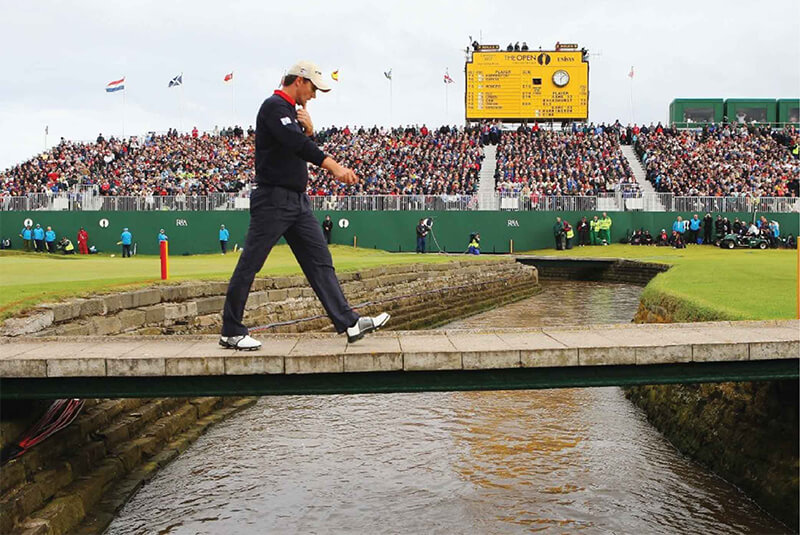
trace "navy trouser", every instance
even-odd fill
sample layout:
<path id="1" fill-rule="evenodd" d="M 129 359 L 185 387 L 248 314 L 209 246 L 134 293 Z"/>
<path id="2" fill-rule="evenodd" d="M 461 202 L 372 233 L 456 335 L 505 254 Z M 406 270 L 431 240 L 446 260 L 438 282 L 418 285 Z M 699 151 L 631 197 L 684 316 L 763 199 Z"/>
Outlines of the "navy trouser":
<path id="1" fill-rule="evenodd" d="M 322 230 L 311 210 L 310 201 L 307 195 L 276 186 L 260 186 L 251 193 L 250 222 L 244 248 L 230 281 L 223 310 L 222 336 L 235 336 L 249 334 L 242 321 L 246 302 L 255 276 L 262 268 L 269 253 L 281 236 L 285 238 L 310 284 L 322 303 L 337 332 L 342 333 L 360 318 L 350 307 L 341 289 Z"/>
<path id="2" fill-rule="evenodd" d="M 423 237 L 419 237 L 418 235 L 417 239 L 416 252 L 421 253 L 425 253 L 426 249 L 426 239 Z"/>

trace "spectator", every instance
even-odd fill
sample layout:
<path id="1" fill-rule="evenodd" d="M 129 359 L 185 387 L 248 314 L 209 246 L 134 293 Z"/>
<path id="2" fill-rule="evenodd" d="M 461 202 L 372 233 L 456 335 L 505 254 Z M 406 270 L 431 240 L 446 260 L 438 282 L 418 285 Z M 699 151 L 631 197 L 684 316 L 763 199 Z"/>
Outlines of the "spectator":
<path id="1" fill-rule="evenodd" d="M 322 224 L 322 228 L 324 236 L 328 245 L 332 244 L 331 243 L 331 236 L 333 225 L 330 215 L 326 215 Z"/>
<path id="2" fill-rule="evenodd" d="M 675 246 L 674 240 L 676 236 L 680 237 L 683 243 L 683 237 L 686 227 L 683 220 L 681 216 L 677 216 L 677 218 L 674 222 L 672 226 L 672 232 L 673 230 L 672 239 L 672 245 Z"/>
<path id="3" fill-rule="evenodd" d="M 36 252 L 44 252 L 45 248 L 45 233 L 44 229 L 42 229 L 40 224 L 36 224 L 35 228 L 33 230 L 33 236 L 35 247 Z"/>
<path id="4" fill-rule="evenodd" d="M 480 233 L 473 233 L 470 237 L 470 241 L 468 247 L 468 254 L 476 255 L 480 255 Z"/>
<path id="5" fill-rule="evenodd" d="M 703 239 L 703 243 L 707 245 L 713 243 L 712 235 L 712 231 L 714 223 L 711 213 L 706 213 L 703 219 L 703 233 L 704 231 Z"/>
<path id="6" fill-rule="evenodd" d="M 53 231 L 51 226 L 48 226 L 45 235 L 45 240 L 46 248 L 48 253 L 55 253 L 56 249 L 56 233 Z"/>
<path id="7" fill-rule="evenodd" d="M 77 237 L 78 247 L 80 254 L 89 254 L 88 247 L 88 234 L 84 227 L 80 227 Z"/>
<path id="8" fill-rule="evenodd" d="M 225 255 L 227 251 L 227 244 L 229 240 L 230 233 L 226 228 L 224 224 L 221 224 L 219 232 L 219 239 L 221 251 L 221 255 Z"/>
<path id="9" fill-rule="evenodd" d="M 698 244 L 698 239 L 699 233 L 701 226 L 701 222 L 698 216 L 698 214 L 694 214 L 692 218 L 689 222 L 689 228 L 688 232 L 689 236 L 687 242 L 691 244 Z"/>
<path id="10" fill-rule="evenodd" d="M 120 243 L 122 246 L 122 258 L 131 258 L 131 253 L 132 235 L 127 227 L 123 229 L 120 237 L 121 239 Z"/>
<path id="11" fill-rule="evenodd" d="M 580 221 L 577 226 L 578 238 L 578 242 L 579 246 L 584 246 L 590 244 L 590 225 L 586 218 L 587 217 L 582 217 Z"/>
<path id="12" fill-rule="evenodd" d="M 556 220 L 553 226 L 553 232 L 556 250 L 561 250 L 565 248 L 564 239 L 564 233 L 565 235 L 564 226 L 561 217 L 556 217 Z"/>
<path id="13" fill-rule="evenodd" d="M 23 249 L 25 252 L 29 252 L 34 248 L 33 239 L 33 230 L 30 224 L 25 224 L 24 228 L 20 232 L 19 236 L 23 239 Z"/>

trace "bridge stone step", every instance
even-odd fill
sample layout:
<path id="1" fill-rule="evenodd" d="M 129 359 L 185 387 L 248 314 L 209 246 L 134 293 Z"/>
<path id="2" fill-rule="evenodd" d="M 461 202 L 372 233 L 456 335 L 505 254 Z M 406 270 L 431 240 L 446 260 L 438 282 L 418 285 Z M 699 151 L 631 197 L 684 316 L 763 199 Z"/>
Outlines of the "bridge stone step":
<path id="1" fill-rule="evenodd" d="M 377 333 L 355 344 L 348 344 L 343 336 L 323 334 L 271 335 L 261 337 L 264 344 L 261 350 L 251 353 L 232 352 L 218 347 L 215 336 L 113 337 L 83 337 L 72 339 L 45 338 L 38 341 L 3 341 L 0 345 L 0 378 L 209 376 L 222 375 L 339 373 L 355 371 L 394 371 L 494 369 L 526 367 L 632 365 L 786 359 L 797 359 L 800 354 L 800 323 L 796 320 L 759 322 L 724 322 L 654 325 L 605 325 L 586 327 L 530 329 L 425 331 Z"/>

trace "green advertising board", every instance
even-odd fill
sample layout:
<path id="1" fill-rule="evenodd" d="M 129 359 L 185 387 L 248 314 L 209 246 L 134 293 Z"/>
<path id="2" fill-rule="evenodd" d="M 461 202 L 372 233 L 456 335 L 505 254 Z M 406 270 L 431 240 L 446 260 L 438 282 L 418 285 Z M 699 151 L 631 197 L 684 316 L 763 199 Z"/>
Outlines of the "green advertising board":
<path id="1" fill-rule="evenodd" d="M 583 215 L 590 219 L 598 212 L 476 211 L 451 211 L 429 212 L 407 211 L 374 211 L 330 212 L 320 211 L 315 214 L 321 222 L 326 214 L 331 215 L 334 225 L 332 236 L 333 243 L 393 251 L 414 251 L 416 244 L 415 228 L 421 218 L 431 218 L 433 222 L 432 232 L 427 238 L 427 250 L 432 251 L 462 252 L 467 249 L 470 233 L 480 233 L 482 252 L 506 253 L 512 249 L 518 251 L 554 247 L 552 229 L 556 216 L 565 219 L 575 227 Z M 0 237 L 11 239 L 13 249 L 21 249 L 22 241 L 19 234 L 26 220 L 46 226 L 52 226 L 58 237 L 65 235 L 76 244 L 78 228 L 84 227 L 89 235 L 89 243 L 105 254 L 119 252 L 118 242 L 123 228 L 130 228 L 138 254 L 158 254 L 157 232 L 163 227 L 169 238 L 170 254 L 175 255 L 219 252 L 218 231 L 222 223 L 230 230 L 229 249 L 236 244 L 243 247 L 249 221 L 249 213 L 244 211 L 182 212 L 70 212 L 36 211 L 32 212 L 0 212 Z M 678 214 L 688 219 L 693 213 L 657 212 L 608 212 L 612 220 L 612 241 L 616 242 L 634 229 L 645 228 L 655 235 L 662 227 L 669 231 Z M 797 235 L 800 224 L 800 213 L 759 214 L 781 223 L 781 233 Z M 723 217 L 752 220 L 753 213 L 724 213 Z"/>

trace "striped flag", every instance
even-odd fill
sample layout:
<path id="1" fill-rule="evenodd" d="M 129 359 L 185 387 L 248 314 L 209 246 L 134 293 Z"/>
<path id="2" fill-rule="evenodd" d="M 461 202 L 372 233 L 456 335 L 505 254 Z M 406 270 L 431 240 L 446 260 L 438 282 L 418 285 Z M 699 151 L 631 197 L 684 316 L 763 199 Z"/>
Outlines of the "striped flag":
<path id="1" fill-rule="evenodd" d="M 222 80 L 226 83 L 233 80 L 233 72 L 230 72 L 224 76 L 224 80 Z"/>
<path id="2" fill-rule="evenodd" d="M 171 80 L 170 81 L 168 85 L 169 88 L 182 85 L 182 72 L 181 74 L 175 77 Z"/>
<path id="3" fill-rule="evenodd" d="M 123 78 L 115 81 L 109 82 L 106 87 L 106 92 L 113 92 L 121 90 L 124 90 L 125 86 L 124 87 L 125 78 Z"/>
<path id="4" fill-rule="evenodd" d="M 444 83 L 447 84 L 454 83 L 454 80 L 448 75 L 450 74 L 446 72 L 444 75 Z"/>

